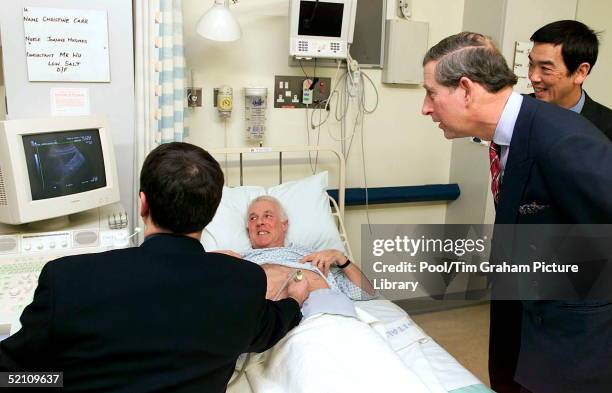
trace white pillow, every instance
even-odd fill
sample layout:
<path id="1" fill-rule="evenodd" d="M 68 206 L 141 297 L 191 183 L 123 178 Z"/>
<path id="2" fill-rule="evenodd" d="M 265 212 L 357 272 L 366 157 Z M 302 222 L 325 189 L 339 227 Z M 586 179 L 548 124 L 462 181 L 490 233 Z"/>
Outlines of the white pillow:
<path id="1" fill-rule="evenodd" d="M 275 197 L 281 202 L 287 214 L 289 221 L 289 229 L 285 241 L 286 245 L 292 244 L 310 248 L 314 250 L 335 249 L 346 252 L 332 215 L 326 190 L 328 183 L 328 172 L 323 172 L 298 181 L 293 181 L 269 188 L 266 193 L 264 187 L 248 186 L 230 188 L 224 187 L 221 203 L 212 221 L 206 228 L 202 237 L 204 248 L 208 251 L 227 249 L 243 253 L 251 248 L 246 229 L 246 217 L 248 206 L 251 200 L 261 195 L 267 194 Z"/>
<path id="2" fill-rule="evenodd" d="M 251 247 L 246 228 L 246 213 L 251 200 L 266 193 L 264 187 L 257 186 L 225 187 L 224 185 L 223 190 L 222 199 L 213 219 L 206 227 L 202 235 L 202 243 L 206 251 L 221 250 L 232 250 L 240 253 L 250 249 Z"/>
<path id="3" fill-rule="evenodd" d="M 285 245 L 293 244 L 317 250 L 330 249 L 335 249 L 345 252 L 343 245 L 332 214 L 327 192 L 328 180 L 328 172 L 326 171 L 298 181 L 292 181 L 271 187 L 267 190 L 267 194 L 277 198 L 283 206 L 288 216 L 289 222 L 289 228 L 285 241 Z"/>

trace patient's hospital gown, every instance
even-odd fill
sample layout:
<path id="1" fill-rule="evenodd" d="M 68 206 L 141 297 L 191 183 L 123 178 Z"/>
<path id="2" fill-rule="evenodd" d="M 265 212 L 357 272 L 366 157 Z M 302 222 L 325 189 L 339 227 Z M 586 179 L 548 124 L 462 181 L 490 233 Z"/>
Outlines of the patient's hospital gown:
<path id="1" fill-rule="evenodd" d="M 336 266 L 332 266 L 329 273 L 326 278 L 320 271 L 320 270 L 309 263 L 300 263 L 299 259 L 316 251 L 303 247 L 292 245 L 281 247 L 254 249 L 248 251 L 244 253 L 243 258 L 252 262 L 259 264 L 272 263 L 298 269 L 309 270 L 319 274 L 324 277 L 332 290 L 343 293 L 352 300 L 371 300 L 377 297 L 377 294 L 371 295 L 348 279 L 341 269 Z"/>

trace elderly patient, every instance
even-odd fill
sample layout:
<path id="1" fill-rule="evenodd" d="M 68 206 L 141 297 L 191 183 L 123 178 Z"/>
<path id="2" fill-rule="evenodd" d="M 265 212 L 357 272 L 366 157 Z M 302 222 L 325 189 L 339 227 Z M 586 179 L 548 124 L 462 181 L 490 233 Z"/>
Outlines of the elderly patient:
<path id="1" fill-rule="evenodd" d="M 240 257 L 261 265 L 266 272 L 268 286 L 266 298 L 287 297 L 283 285 L 297 269 L 302 270 L 308 281 L 310 293 L 302 308 L 303 319 L 295 330 L 266 353 L 264 358 L 255 358 L 247 368 L 248 383 L 255 393 L 270 392 L 310 393 L 319 391 L 364 393 L 377 392 L 391 392 L 432 393 L 419 378 L 400 359 L 383 337 L 362 320 L 354 303 L 349 299 L 362 300 L 373 299 L 375 291 L 359 269 L 348 261 L 347 257 L 337 250 L 325 250 L 316 252 L 293 244 L 284 244 L 289 223 L 287 216 L 279 201 L 266 195 L 255 199 L 249 206 L 247 216 L 247 229 L 252 248 Z M 371 357 L 376 359 L 375 365 L 368 361 Z"/>
<path id="2" fill-rule="evenodd" d="M 353 300 L 368 300 L 375 297 L 375 291 L 358 267 L 351 263 L 342 252 L 332 249 L 314 252 L 310 249 L 292 244 L 285 245 L 285 238 L 289 224 L 287 216 L 281 204 L 276 198 L 269 196 L 260 196 L 252 201 L 247 212 L 247 231 L 253 250 L 241 255 L 229 250 L 219 251 L 260 264 L 266 273 L 268 284 L 266 296 L 269 299 L 287 297 L 286 291 L 283 287 L 287 279 L 298 269 L 302 270 L 308 281 L 310 291 L 328 288 L 336 292 L 341 292 Z"/>

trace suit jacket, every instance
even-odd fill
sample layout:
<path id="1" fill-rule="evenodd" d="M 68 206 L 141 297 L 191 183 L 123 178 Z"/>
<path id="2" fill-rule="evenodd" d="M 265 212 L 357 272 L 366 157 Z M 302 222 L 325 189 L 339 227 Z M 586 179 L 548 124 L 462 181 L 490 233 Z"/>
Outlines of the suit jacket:
<path id="1" fill-rule="evenodd" d="M 553 105 L 525 96 L 515 125 L 501 188 L 495 224 L 585 224 L 612 223 L 612 145 L 599 130 L 581 116 Z M 524 301 L 521 346 L 515 379 L 532 392 L 609 392 L 612 381 L 612 306 L 608 301 L 596 302 Z M 512 241 L 527 243 L 529 239 L 521 238 L 520 227 Z M 518 248 L 529 246 L 534 249 L 534 245 L 518 244 Z M 533 282 L 537 293 L 537 281 Z M 537 205 L 537 210 L 528 208 Z"/>
<path id="2" fill-rule="evenodd" d="M 585 90 L 585 102 L 580 114 L 589 120 L 611 140 L 612 140 L 612 110 L 605 106 L 591 99 Z M 529 97 L 535 97 L 535 93 L 530 93 Z"/>
<path id="3" fill-rule="evenodd" d="M 580 114 L 588 119 L 608 137 L 608 139 L 612 140 L 612 110 L 607 107 L 592 100 L 585 91 L 585 102 Z"/>
<path id="4" fill-rule="evenodd" d="M 111 392 L 225 392 L 239 354 L 246 352 L 261 352 L 271 347 L 299 322 L 301 315 L 298 303 L 293 298 L 274 302 L 266 300 L 266 275 L 258 265 L 225 255 L 206 252 L 198 241 L 188 237 L 166 234 L 152 236 L 139 247 L 62 258 L 48 263 L 42 270 L 33 301 L 22 313 L 20 331 L 0 343 L 0 370 L 64 371 L 64 391 Z"/>

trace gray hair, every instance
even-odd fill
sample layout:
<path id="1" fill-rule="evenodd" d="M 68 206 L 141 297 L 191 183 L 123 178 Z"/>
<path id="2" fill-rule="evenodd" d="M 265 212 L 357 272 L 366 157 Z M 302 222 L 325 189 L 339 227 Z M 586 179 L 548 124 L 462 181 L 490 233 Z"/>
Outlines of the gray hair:
<path id="1" fill-rule="evenodd" d="M 261 195 L 252 200 L 249 205 L 247 209 L 247 213 L 255 203 L 262 201 L 270 202 L 276 205 L 278 208 L 279 213 L 281 221 L 287 221 L 288 217 L 285 210 L 282 205 L 278 199 L 272 196 L 266 195 Z M 248 221 L 248 213 L 247 215 L 247 223 Z"/>
<path id="2" fill-rule="evenodd" d="M 457 87 L 461 78 L 465 77 L 480 84 L 490 93 L 496 93 L 504 88 L 514 86 L 517 82 L 517 76 L 510 70 L 505 59 L 489 38 L 479 33 L 463 32 L 445 38 L 428 50 L 423 60 L 423 66 L 432 61 L 438 61 L 435 71 L 435 80 L 440 84 L 447 87 Z"/>

